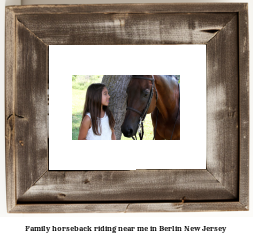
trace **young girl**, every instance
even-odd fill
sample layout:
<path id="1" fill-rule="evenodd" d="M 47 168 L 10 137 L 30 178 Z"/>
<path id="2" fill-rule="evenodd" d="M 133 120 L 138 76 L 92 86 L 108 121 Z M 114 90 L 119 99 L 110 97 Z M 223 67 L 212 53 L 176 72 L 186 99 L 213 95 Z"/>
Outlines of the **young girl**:
<path id="1" fill-rule="evenodd" d="M 117 140 L 114 132 L 115 121 L 111 112 L 108 107 L 109 101 L 110 95 L 109 97 L 108 91 L 104 84 L 99 83 L 95 84 L 92 84 L 88 87 L 86 95 L 86 99 L 85 101 L 83 115 L 79 133 L 78 140 Z"/>

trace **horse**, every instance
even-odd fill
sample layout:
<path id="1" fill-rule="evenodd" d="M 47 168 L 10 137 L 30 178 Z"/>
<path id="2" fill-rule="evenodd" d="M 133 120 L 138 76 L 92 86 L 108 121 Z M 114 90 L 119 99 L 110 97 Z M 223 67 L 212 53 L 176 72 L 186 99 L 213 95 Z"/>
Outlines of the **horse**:
<path id="1" fill-rule="evenodd" d="M 125 137 L 131 137 L 133 138 L 140 129 L 142 122 L 145 118 L 146 114 L 151 114 L 152 122 L 154 130 L 154 140 L 180 140 L 180 85 L 176 77 L 172 75 L 133 75 L 130 81 L 126 92 L 128 96 L 127 101 L 127 110 L 124 121 L 121 127 L 121 130 Z"/>

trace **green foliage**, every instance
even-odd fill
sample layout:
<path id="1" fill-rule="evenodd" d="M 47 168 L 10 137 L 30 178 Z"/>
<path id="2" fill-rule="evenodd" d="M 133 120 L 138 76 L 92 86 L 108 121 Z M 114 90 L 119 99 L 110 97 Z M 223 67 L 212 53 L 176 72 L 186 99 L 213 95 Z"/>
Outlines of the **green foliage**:
<path id="1" fill-rule="evenodd" d="M 76 80 L 76 76 L 78 75 L 72 75 L 72 81 L 75 81 Z"/>
<path id="2" fill-rule="evenodd" d="M 72 75 L 72 89 L 85 90 L 87 90 L 87 87 L 92 83 L 101 83 L 103 75 Z"/>

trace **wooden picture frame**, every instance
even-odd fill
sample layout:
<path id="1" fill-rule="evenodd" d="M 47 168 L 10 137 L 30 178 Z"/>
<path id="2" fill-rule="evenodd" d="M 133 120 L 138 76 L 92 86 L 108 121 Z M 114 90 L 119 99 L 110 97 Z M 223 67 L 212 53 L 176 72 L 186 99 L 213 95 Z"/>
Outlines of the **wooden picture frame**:
<path id="1" fill-rule="evenodd" d="M 198 4 L 129 4 L 107 5 L 61 5 L 15 6 L 6 7 L 6 63 L 5 88 L 6 107 L 5 111 L 6 133 L 6 171 L 7 193 L 7 211 L 13 213 L 33 213 L 62 212 L 66 213 L 89 212 L 144 212 L 227 211 L 247 211 L 249 203 L 249 64 L 248 5 L 243 3 L 202 3 Z M 125 171 L 48 171 L 48 95 L 48 69 L 49 45 L 70 45 L 163 44 L 206 44 L 207 66 L 207 162 L 205 170 L 147 170 Z"/>

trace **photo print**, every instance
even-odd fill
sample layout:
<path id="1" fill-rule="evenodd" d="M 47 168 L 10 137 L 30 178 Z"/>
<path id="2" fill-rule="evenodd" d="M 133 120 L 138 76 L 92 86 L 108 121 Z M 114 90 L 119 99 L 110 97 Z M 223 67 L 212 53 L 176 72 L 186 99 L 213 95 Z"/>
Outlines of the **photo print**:
<path id="1" fill-rule="evenodd" d="M 180 140 L 180 75 L 72 75 L 72 139 L 75 140 L 138 140 Z"/>

